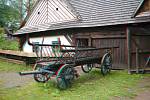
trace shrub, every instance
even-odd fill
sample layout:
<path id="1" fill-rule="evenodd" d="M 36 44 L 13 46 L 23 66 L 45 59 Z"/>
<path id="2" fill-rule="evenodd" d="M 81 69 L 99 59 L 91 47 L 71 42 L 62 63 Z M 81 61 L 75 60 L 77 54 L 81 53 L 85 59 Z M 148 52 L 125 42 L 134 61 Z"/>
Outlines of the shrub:
<path id="1" fill-rule="evenodd" d="M 0 34 L 3 34 L 4 33 L 4 29 L 2 28 L 0 28 Z"/>
<path id="2" fill-rule="evenodd" d="M 0 28 L 0 49 L 5 50 L 20 50 L 18 49 L 19 45 L 18 42 L 15 40 L 8 40 L 4 38 L 4 32 L 2 28 Z"/>

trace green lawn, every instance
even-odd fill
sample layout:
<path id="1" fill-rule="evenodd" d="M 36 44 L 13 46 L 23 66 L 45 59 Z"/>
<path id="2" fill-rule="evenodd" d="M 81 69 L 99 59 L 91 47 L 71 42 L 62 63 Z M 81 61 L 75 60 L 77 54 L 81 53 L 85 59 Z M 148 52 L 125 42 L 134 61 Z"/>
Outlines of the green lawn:
<path id="1" fill-rule="evenodd" d="M 10 63 L 5 61 L 4 63 L 4 61 L 0 59 L 0 72 L 15 72 L 27 70 L 31 69 L 31 67 L 29 66 L 16 64 L 14 63 Z"/>
<path id="2" fill-rule="evenodd" d="M 19 50 L 19 42 L 17 40 L 13 40 L 5 39 L 4 37 L 4 33 L 5 32 L 1 31 L 1 27 L 0 30 L 0 49 L 5 50 Z"/>
<path id="3" fill-rule="evenodd" d="M 144 75 L 140 74 L 128 75 L 126 71 L 112 71 L 111 74 L 108 75 L 104 77 L 105 76 L 102 76 L 99 70 L 94 70 L 88 74 L 85 74 L 79 77 L 79 78 L 75 80 L 71 88 L 62 91 L 56 88 L 55 82 L 53 81 L 49 81 L 48 83 L 42 84 L 34 82 L 30 83 L 31 84 L 26 84 L 26 86 L 22 87 L 17 87 L 8 89 L 0 88 L 0 100 L 108 100 L 112 97 L 116 96 L 120 96 L 122 97 L 124 96 L 131 97 L 131 98 L 135 96 L 137 91 L 134 90 L 134 89 L 139 81 L 145 77 L 150 76 L 150 75 Z M 19 67 L 22 65 L 16 65 L 8 63 L 4 63 L 5 62 L 1 63 L 0 64 L 0 69 L 3 69 L 2 66 L 4 64 L 5 67 L 8 67 L 9 70 L 10 68 L 9 66 L 14 67 L 14 65 L 17 70 L 19 70 L 21 69 L 17 67 Z M 14 71 L 14 69 L 12 69 L 10 70 Z"/>

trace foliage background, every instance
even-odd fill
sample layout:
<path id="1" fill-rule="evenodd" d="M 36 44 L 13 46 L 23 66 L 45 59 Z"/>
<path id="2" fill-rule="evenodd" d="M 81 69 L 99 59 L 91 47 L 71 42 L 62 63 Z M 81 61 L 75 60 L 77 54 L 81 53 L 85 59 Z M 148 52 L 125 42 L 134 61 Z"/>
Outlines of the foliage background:
<path id="1" fill-rule="evenodd" d="M 0 27 L 6 27 L 10 28 L 14 30 L 17 30 L 22 22 L 27 17 L 29 17 L 29 14 L 27 13 L 31 12 L 31 11 L 33 7 L 33 6 L 37 0 L 0 0 Z"/>
<path id="2" fill-rule="evenodd" d="M 28 19 L 29 15 L 30 14 L 26 14 L 32 9 L 34 4 L 37 1 L 35 0 L 0 0 L 0 49 L 9 50 L 7 49 L 12 50 L 18 50 L 18 41 L 10 39 L 5 38 L 6 36 L 4 29 L 11 29 L 13 33 L 14 32 L 19 29 L 20 26 L 25 20 L 27 16 Z"/>
<path id="3" fill-rule="evenodd" d="M 9 40 L 4 37 L 4 32 L 3 28 L 0 28 L 0 49 L 5 50 L 19 50 L 19 45 L 17 41 L 15 40 L 17 39 L 13 40 Z"/>
<path id="4" fill-rule="evenodd" d="M 19 25 L 19 12 L 17 8 L 13 7 L 13 5 L 9 5 L 8 1 L 7 3 L 6 1 L 7 1 L 9 0 L 5 0 L 5 2 L 3 2 L 3 0 L 1 0 L 0 5 L 0 27 L 8 27 L 12 29 L 17 29 L 17 28 Z"/>

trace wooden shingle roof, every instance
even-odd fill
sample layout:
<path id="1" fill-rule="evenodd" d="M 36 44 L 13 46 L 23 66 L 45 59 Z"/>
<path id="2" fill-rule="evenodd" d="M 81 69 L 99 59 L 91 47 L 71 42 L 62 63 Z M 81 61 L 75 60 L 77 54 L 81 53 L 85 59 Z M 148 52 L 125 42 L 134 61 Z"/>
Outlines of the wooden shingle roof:
<path id="1" fill-rule="evenodd" d="M 88 27 L 105 26 L 110 25 L 127 24 L 131 23 L 150 22 L 150 16 L 143 17 L 137 18 L 131 18 L 134 13 L 141 2 L 141 0 L 59 0 L 61 1 L 65 1 L 68 6 L 67 8 L 71 7 L 73 9 L 69 10 L 76 15 L 74 16 L 78 19 L 76 20 L 65 21 L 54 23 L 49 22 L 47 23 L 42 23 L 32 24 L 32 26 L 26 25 L 15 33 L 17 34 L 21 34 L 37 32 L 51 30 L 63 29 L 67 28 L 71 28 Z M 53 0 L 47 0 L 50 1 L 55 1 Z M 38 20 L 37 18 L 36 20 Z"/>

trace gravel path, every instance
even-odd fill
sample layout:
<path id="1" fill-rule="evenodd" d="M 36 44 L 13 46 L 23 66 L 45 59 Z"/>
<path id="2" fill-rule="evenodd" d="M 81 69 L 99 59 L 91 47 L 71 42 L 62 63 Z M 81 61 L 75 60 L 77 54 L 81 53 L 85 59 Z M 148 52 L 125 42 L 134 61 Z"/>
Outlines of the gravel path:
<path id="1" fill-rule="evenodd" d="M 31 75 L 25 76 L 21 76 L 17 73 L 13 72 L 0 72 L 0 82 L 2 82 L 2 86 L 5 88 L 9 88 L 18 87 L 24 86 L 26 84 L 34 81 Z"/>

